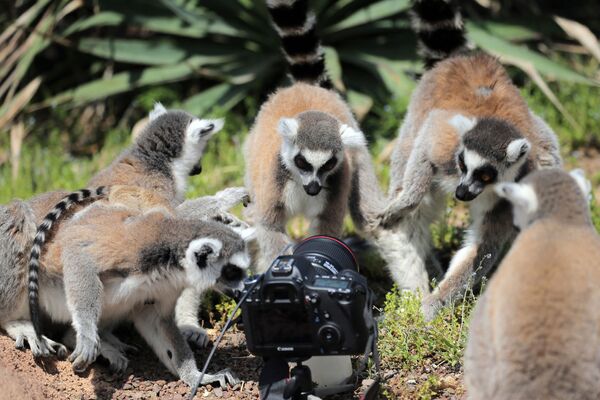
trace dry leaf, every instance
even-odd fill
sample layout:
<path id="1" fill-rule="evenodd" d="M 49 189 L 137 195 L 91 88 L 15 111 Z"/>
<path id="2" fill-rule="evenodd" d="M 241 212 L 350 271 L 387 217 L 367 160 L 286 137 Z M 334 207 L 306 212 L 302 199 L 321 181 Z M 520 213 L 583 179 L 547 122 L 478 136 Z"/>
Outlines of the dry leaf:
<path id="1" fill-rule="evenodd" d="M 597 39 L 591 30 L 581 23 L 561 17 L 555 16 L 554 18 L 557 24 L 570 36 L 577 41 L 588 50 L 591 55 L 600 61 L 600 45 Z"/>
<path id="2" fill-rule="evenodd" d="M 18 113 L 26 106 L 37 91 L 42 81 L 41 77 L 37 77 L 30 82 L 19 92 L 15 96 L 10 103 L 4 104 L 0 110 L 0 130 L 2 130 L 7 124 L 11 122 Z"/>
<path id="3" fill-rule="evenodd" d="M 11 149 L 10 156 L 12 171 L 12 177 L 13 181 L 16 181 L 18 177 L 20 168 L 20 158 L 22 146 L 23 141 L 26 135 L 26 131 L 23 122 L 19 121 L 12 126 L 10 132 L 10 147 Z"/>

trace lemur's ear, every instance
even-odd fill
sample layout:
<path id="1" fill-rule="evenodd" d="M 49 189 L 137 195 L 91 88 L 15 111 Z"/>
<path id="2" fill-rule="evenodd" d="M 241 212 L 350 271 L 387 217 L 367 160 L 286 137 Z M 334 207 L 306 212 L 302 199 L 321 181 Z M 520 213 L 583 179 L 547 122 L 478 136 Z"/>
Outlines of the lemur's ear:
<path id="1" fill-rule="evenodd" d="M 506 199 L 512 203 L 514 207 L 518 207 L 528 212 L 532 212 L 536 210 L 538 205 L 537 196 L 532 186 L 528 184 L 515 183 L 510 182 L 496 184 L 494 187 L 495 192 L 501 197 Z"/>
<path id="2" fill-rule="evenodd" d="M 222 242 L 220 240 L 212 238 L 200 238 L 202 239 L 197 239 L 191 242 L 189 246 L 189 251 L 193 253 L 197 267 L 201 270 L 207 266 L 207 261 L 216 259 L 219 257 L 222 246 Z"/>
<path id="3" fill-rule="evenodd" d="M 460 136 L 464 135 L 467 132 L 473 128 L 476 124 L 476 119 L 467 117 L 461 114 L 457 114 L 448 120 L 448 123 L 456 129 Z"/>
<path id="4" fill-rule="evenodd" d="M 516 139 L 509 143 L 506 150 L 507 156 L 507 160 L 509 163 L 513 163 L 517 161 L 528 154 L 531 148 L 531 144 L 528 140 L 524 138 L 519 138 L 521 139 Z"/>
<path id="5" fill-rule="evenodd" d="M 585 172 L 581 169 L 575 169 L 569 172 L 572 178 L 574 178 L 586 198 L 589 202 L 591 199 L 591 195 L 592 187 L 591 183 L 585 176 Z"/>
<path id="6" fill-rule="evenodd" d="M 190 124 L 188 128 L 188 134 L 198 137 L 209 137 L 218 132 L 223 128 L 224 124 L 224 119 L 199 119 L 195 118 Z"/>
<path id="7" fill-rule="evenodd" d="M 150 111 L 149 116 L 149 121 L 153 121 L 159 117 L 167 112 L 166 108 L 159 102 L 156 102 L 152 111 Z"/>
<path id="8" fill-rule="evenodd" d="M 293 118 L 280 118 L 278 125 L 278 133 L 285 139 L 290 141 L 294 141 L 296 137 L 298 132 L 299 124 L 297 120 Z"/>
<path id="9" fill-rule="evenodd" d="M 349 148 L 355 148 L 362 147 L 366 146 L 366 140 L 362 132 L 351 127 L 345 124 L 341 124 L 340 129 L 340 133 L 343 145 Z"/>

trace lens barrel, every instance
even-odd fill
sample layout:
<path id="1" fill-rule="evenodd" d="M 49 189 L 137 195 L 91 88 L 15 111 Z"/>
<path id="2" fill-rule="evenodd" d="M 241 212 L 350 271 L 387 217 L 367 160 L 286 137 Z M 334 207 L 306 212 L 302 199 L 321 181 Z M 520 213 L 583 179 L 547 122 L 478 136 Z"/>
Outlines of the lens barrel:
<path id="1" fill-rule="evenodd" d="M 338 239 L 327 236 L 320 235 L 307 238 L 296 246 L 293 252 L 294 256 L 310 256 L 308 255 L 326 257 L 336 268 L 339 271 L 346 269 L 350 269 L 354 271 L 358 271 L 358 264 L 354 255 L 350 248 Z"/>

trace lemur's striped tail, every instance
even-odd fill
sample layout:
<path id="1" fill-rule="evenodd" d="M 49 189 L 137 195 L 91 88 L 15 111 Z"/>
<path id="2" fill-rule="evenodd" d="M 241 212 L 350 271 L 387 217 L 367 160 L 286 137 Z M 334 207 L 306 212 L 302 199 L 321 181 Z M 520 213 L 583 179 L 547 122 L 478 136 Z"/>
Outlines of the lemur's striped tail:
<path id="1" fill-rule="evenodd" d="M 52 227 L 59 219 L 61 215 L 75 205 L 83 202 L 87 200 L 100 198 L 105 196 L 108 192 L 106 187 L 102 186 L 93 190 L 83 189 L 72 193 L 63 198 L 45 217 L 41 224 L 38 226 L 31 250 L 28 268 L 28 287 L 30 316 L 35 332 L 39 338 L 41 335 L 39 297 L 39 267 L 40 257 L 43 246 Z"/>
<path id="2" fill-rule="evenodd" d="M 412 22 L 412 26 L 417 34 L 419 41 L 419 51 L 425 60 L 426 68 L 429 69 L 439 61 L 448 57 L 454 53 L 467 50 L 469 47 L 463 21 L 462 16 L 455 0 L 414 0 L 411 12 Z"/>
<path id="3" fill-rule="evenodd" d="M 267 0 L 267 6 L 276 30 L 281 38 L 283 51 L 289 66 L 291 74 L 295 81 L 301 81 L 321 86 L 328 89 L 332 88 L 332 83 L 326 71 L 324 55 L 316 29 L 316 19 L 314 13 L 308 9 L 308 0 Z"/>

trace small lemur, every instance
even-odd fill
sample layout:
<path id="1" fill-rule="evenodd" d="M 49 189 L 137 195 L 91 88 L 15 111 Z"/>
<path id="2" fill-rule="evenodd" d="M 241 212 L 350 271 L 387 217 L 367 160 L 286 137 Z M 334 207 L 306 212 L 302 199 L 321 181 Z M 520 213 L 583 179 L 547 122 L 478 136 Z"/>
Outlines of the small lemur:
<path id="1" fill-rule="evenodd" d="M 447 193 L 454 193 L 457 199 L 471 202 L 470 213 L 473 221 L 463 247 L 453 258 L 446 276 L 433 293 L 424 299 L 423 308 L 427 318 L 431 318 L 442 303 L 455 297 L 466 284 L 471 273 L 475 271 L 478 277 L 485 275 L 495 264 L 504 246 L 514 237 L 515 231 L 510 222 L 510 208 L 506 202 L 500 201 L 491 189 L 490 183 L 518 180 L 531 170 L 561 165 L 561 161 L 556 136 L 542 120 L 531 112 L 501 65 L 494 57 L 480 53 L 468 55 L 454 53 L 465 51 L 464 28 L 455 7 L 433 8 L 439 1 L 420 0 L 415 3 L 414 25 L 431 28 L 430 38 L 439 37 L 445 28 L 463 34 L 463 40 L 453 40 L 459 47 L 453 50 L 448 45 L 442 53 L 454 55 L 439 62 L 424 74 L 412 96 L 408 111 L 399 132 L 399 138 L 392 156 L 390 192 L 390 202 L 379 216 L 381 225 L 373 230 L 377 237 L 375 241 L 390 261 L 389 266 L 397 284 L 402 288 L 429 293 L 426 266 L 433 254 L 429 226 L 440 217 L 445 207 Z M 446 22 L 441 20 L 440 11 L 448 12 Z M 426 64 L 433 65 L 435 60 L 429 58 Z M 452 2 L 442 1 L 448 6 L 453 6 Z"/>
<path id="2" fill-rule="evenodd" d="M 247 214 L 256 223 L 260 255 L 257 270 L 264 271 L 289 241 L 285 231 L 285 223 L 294 215 L 302 215 L 310 220 L 310 232 L 335 236 L 340 235 L 350 199 L 353 215 L 360 216 L 369 200 L 368 185 L 377 183 L 364 135 L 359 129 L 350 109 L 337 93 L 326 89 L 330 86 L 325 69 L 323 52 L 316 34 L 315 17 L 308 9 L 307 0 L 268 0 L 267 4 L 277 31 L 281 37 L 283 49 L 295 83 L 290 87 L 277 90 L 262 106 L 244 146 L 246 165 L 246 183 L 252 201 Z"/>
<path id="3" fill-rule="evenodd" d="M 104 355 L 115 369 L 122 369 L 127 365 L 120 343 L 110 332 L 115 325 L 124 320 L 132 320 L 137 329 L 169 370 L 191 386 L 200 376 L 191 351 L 175 322 L 174 315 L 177 299 L 185 287 L 193 286 L 199 293 L 219 283 L 239 288 L 249 264 L 249 257 L 243 237 L 231 228 L 219 222 L 191 220 L 157 209 L 141 212 L 118 205 L 97 202 L 87 207 L 82 214 L 65 222 L 41 258 L 37 298 L 44 313 L 54 322 L 71 322 L 75 332 L 75 348 L 70 358 L 76 371 L 85 370 L 99 354 Z M 201 383 L 235 381 L 229 372 L 209 376 Z M 34 289 L 29 285 L 30 298 Z"/>
<path id="4" fill-rule="evenodd" d="M 26 270 L 27 262 L 36 233 L 36 225 L 40 224 L 46 212 L 63 199 L 64 207 L 57 208 L 67 213 L 73 214 L 68 208 L 73 205 L 77 197 L 83 197 L 94 194 L 89 191 L 72 193 L 56 191 L 36 196 L 27 201 L 15 200 L 6 206 L 0 206 L 0 285 L 0 326 L 15 340 L 17 347 L 22 348 L 27 341 L 35 357 L 47 356 L 57 351 L 62 355 L 66 355 L 66 349 L 61 345 L 50 340 L 44 336 L 36 337 L 26 300 L 27 281 Z M 199 220 L 215 219 L 226 223 L 234 230 L 241 231 L 249 227 L 225 211 L 241 202 L 248 203 L 248 196 L 245 188 L 228 188 L 212 196 L 208 196 L 186 201 L 173 210 L 170 202 L 150 191 L 136 186 L 125 186 L 115 185 L 103 192 L 106 199 L 101 202 L 139 212 L 157 210 L 183 218 Z M 206 344 L 208 338 L 205 331 L 199 324 L 197 316 L 199 296 L 194 288 L 186 288 L 177 306 L 177 323 L 183 333 L 191 342 L 201 346 Z M 56 226 L 49 234 L 56 234 Z"/>
<path id="5" fill-rule="evenodd" d="M 514 223 L 521 231 L 478 301 L 471 320 L 465 356 L 465 382 L 469 399 L 520 400 L 600 399 L 600 356 L 598 349 L 600 318 L 600 239 L 591 221 L 587 196 L 591 188 L 580 169 L 569 174 L 558 169 L 534 171 L 519 183 L 501 183 L 495 186 L 496 193 L 512 204 Z"/>
<path id="6" fill-rule="evenodd" d="M 198 174 L 201 170 L 199 163 L 209 138 L 223 128 L 223 119 L 213 120 L 199 119 L 186 112 L 177 110 L 167 110 L 158 102 L 149 114 L 149 123 L 135 140 L 132 146 L 124 151 L 111 165 L 94 176 L 87 185 L 93 190 L 85 189 L 71 194 L 53 207 L 39 225 L 31 250 L 31 259 L 29 269 L 29 282 L 35 288 L 37 277 L 37 263 L 45 242 L 49 237 L 53 226 L 64 212 L 86 200 L 104 197 L 110 187 L 117 185 L 135 186 L 153 191 L 153 196 L 163 198 L 165 203 L 174 207 L 183 201 L 186 189 L 188 176 Z M 31 298 L 30 303 L 31 321 L 40 321 L 35 306 L 37 299 Z M 203 331 L 197 323 L 196 332 L 189 332 L 189 336 L 196 334 L 200 335 Z M 39 327 L 34 325 L 36 332 L 40 332 Z"/>
<path id="7" fill-rule="evenodd" d="M 223 119 L 199 119 L 184 111 L 176 110 L 167 110 L 158 102 L 149 114 L 149 123 L 135 140 L 134 144 L 123 152 L 109 167 L 96 174 L 88 183 L 89 188 L 117 185 L 138 186 L 154 191 L 155 195 L 162 196 L 176 206 L 184 200 L 188 176 L 201 173 L 200 160 L 210 137 L 221 130 L 224 124 Z"/>

